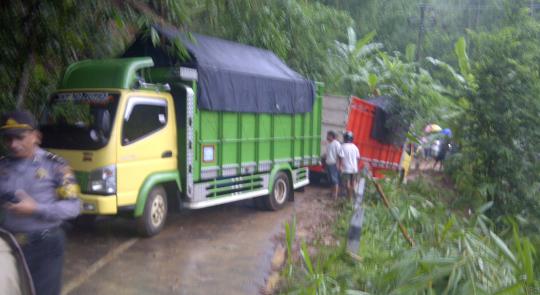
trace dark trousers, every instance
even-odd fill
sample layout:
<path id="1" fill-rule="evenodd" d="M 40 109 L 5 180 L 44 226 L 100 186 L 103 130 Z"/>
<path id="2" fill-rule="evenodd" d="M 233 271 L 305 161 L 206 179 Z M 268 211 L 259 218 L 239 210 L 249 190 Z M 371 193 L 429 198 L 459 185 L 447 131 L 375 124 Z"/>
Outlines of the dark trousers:
<path id="1" fill-rule="evenodd" d="M 327 172 L 328 176 L 328 179 L 332 185 L 338 185 L 339 183 L 339 178 L 340 178 L 338 169 L 336 164 L 327 164 L 326 167 Z"/>
<path id="2" fill-rule="evenodd" d="M 22 248 L 27 264 L 30 271 L 37 295 L 59 295 L 61 291 L 61 282 L 64 254 L 65 235 L 62 229 L 58 228 L 42 232 L 29 234 L 27 242 Z"/>

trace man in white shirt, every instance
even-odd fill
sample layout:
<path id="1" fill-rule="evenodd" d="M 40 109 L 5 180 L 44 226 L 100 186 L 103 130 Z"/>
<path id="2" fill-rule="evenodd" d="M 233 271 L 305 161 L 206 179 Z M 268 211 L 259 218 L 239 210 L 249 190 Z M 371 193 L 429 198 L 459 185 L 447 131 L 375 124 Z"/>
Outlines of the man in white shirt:
<path id="1" fill-rule="evenodd" d="M 347 131 L 344 135 L 344 143 L 341 148 L 340 161 L 340 170 L 345 183 L 345 187 L 347 188 L 347 196 L 351 199 L 353 198 L 354 188 L 356 184 L 358 171 L 358 162 L 360 159 L 360 153 L 357 147 L 353 143 L 353 134 L 351 131 Z"/>
<path id="2" fill-rule="evenodd" d="M 328 131 L 327 136 L 328 146 L 327 144 L 326 162 L 325 160 L 328 178 L 332 187 L 332 197 L 336 200 L 338 196 L 339 184 L 339 178 L 338 163 L 342 154 L 341 145 L 336 138 L 336 133 L 333 131 Z"/>

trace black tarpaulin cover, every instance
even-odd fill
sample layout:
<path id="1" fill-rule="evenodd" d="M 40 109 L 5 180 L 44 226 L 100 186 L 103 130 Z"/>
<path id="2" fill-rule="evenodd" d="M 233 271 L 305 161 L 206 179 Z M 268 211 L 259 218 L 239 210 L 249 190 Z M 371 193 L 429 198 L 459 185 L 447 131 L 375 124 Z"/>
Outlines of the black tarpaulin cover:
<path id="1" fill-rule="evenodd" d="M 273 53 L 269 51 L 221 39 L 195 34 L 191 38 L 175 29 L 166 29 L 155 27 L 163 39 L 172 41 L 179 38 L 189 52 L 190 58 L 187 62 L 168 55 L 165 50 L 154 48 L 149 39 L 138 38 L 132 46 L 125 52 L 124 57 L 143 56 L 152 56 L 157 67 L 175 66 L 182 65 L 196 68 L 198 72 L 198 106 L 202 109 L 217 111 L 268 113 L 301 113 L 310 112 L 314 103 L 315 91 L 314 83 L 306 79 L 291 69 Z"/>
<path id="2" fill-rule="evenodd" d="M 387 96 L 380 96 L 367 99 L 367 101 L 375 105 L 376 107 L 374 120 L 371 132 L 371 137 L 380 142 L 386 144 L 392 144 L 400 147 L 406 140 L 407 126 L 406 122 L 404 122 L 397 117 L 395 106 L 396 103 L 393 97 Z"/>

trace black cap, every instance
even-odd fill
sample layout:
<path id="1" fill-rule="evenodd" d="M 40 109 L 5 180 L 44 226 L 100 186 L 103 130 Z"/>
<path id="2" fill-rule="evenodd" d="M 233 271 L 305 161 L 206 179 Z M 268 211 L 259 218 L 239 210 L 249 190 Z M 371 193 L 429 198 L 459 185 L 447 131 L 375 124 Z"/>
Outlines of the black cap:
<path id="1" fill-rule="evenodd" d="M 24 110 L 18 110 L 10 112 L 4 114 L 0 122 L 0 133 L 2 136 L 17 135 L 25 131 L 37 129 L 37 125 L 35 117 L 28 111 Z"/>

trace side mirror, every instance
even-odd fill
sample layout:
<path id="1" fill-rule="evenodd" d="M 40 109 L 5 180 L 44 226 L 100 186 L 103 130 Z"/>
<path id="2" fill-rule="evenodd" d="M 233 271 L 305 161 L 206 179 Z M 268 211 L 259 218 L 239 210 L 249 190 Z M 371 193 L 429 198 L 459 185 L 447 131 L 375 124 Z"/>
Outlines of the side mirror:
<path id="1" fill-rule="evenodd" d="M 104 142 L 107 140 L 110 133 L 111 125 L 111 119 L 110 112 L 106 109 L 101 110 L 97 110 L 94 116 L 95 120 L 93 124 L 93 127 L 90 132 L 90 137 L 95 141 L 100 141 Z"/>

